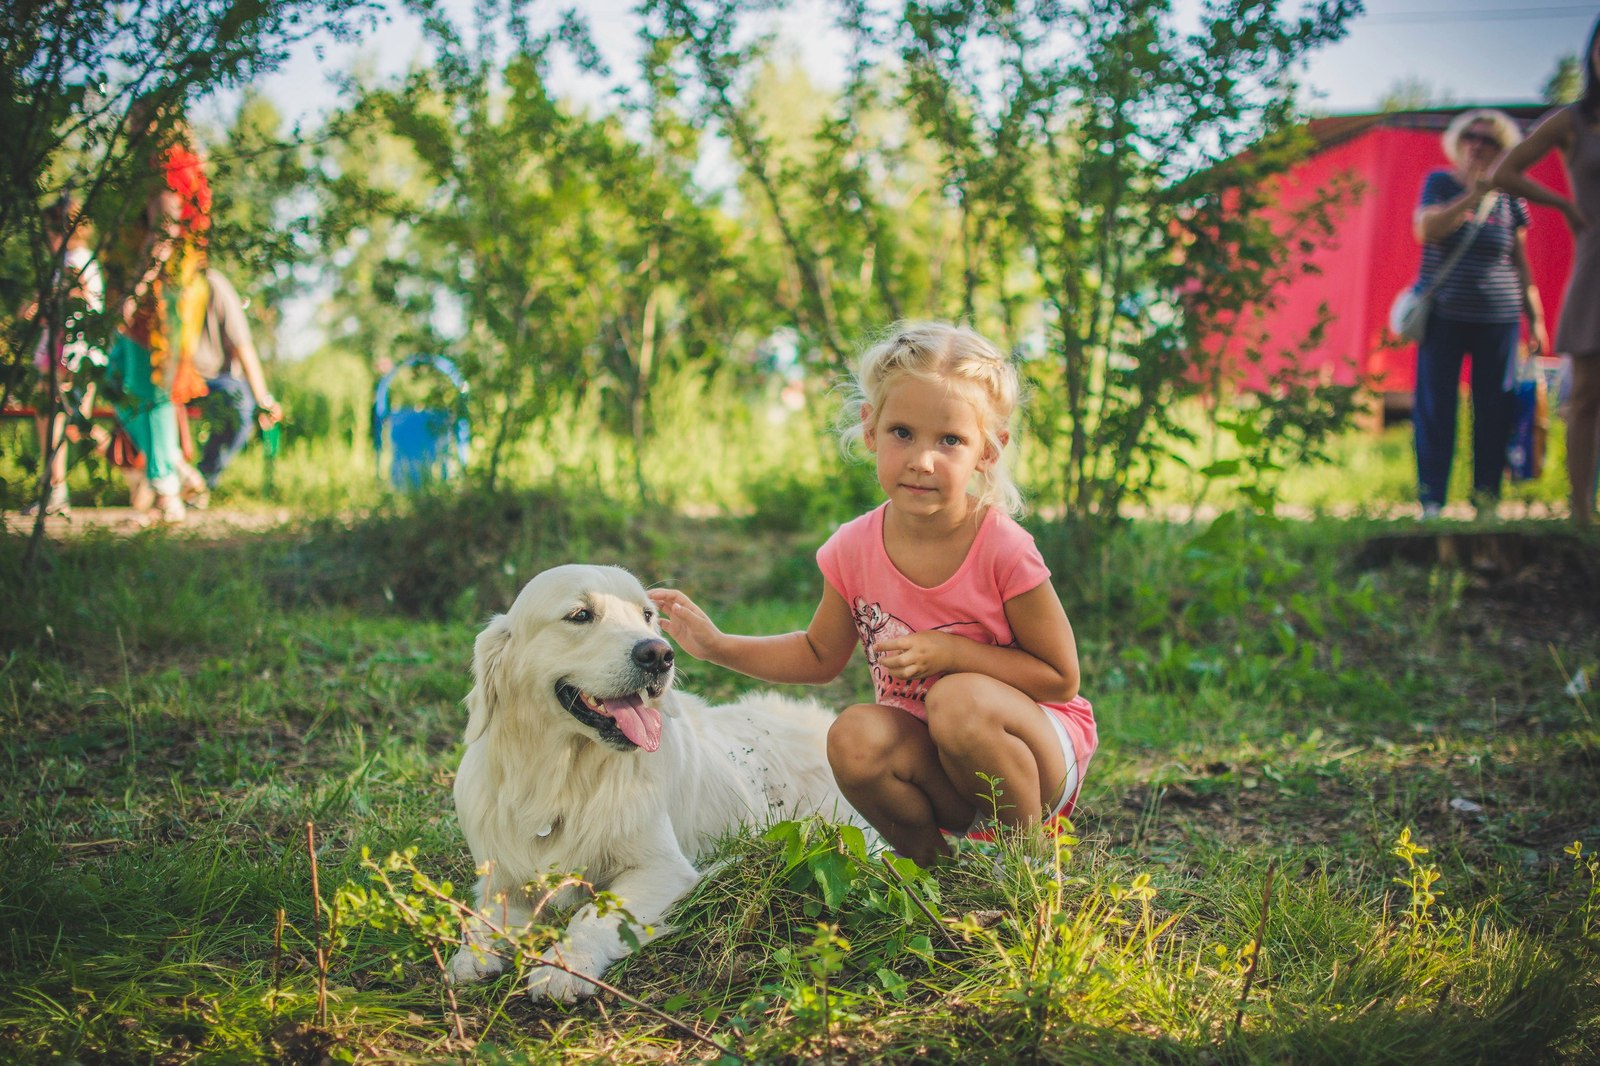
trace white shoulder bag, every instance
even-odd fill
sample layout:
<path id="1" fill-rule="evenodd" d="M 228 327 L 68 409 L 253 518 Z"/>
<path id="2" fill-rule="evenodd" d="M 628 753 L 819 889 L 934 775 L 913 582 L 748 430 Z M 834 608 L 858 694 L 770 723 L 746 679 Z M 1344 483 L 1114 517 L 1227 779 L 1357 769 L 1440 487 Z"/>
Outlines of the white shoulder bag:
<path id="1" fill-rule="evenodd" d="M 1464 238 L 1441 266 L 1433 281 L 1426 290 L 1419 292 L 1414 285 L 1401 290 L 1391 305 L 1388 322 L 1390 331 L 1402 340 L 1413 343 L 1420 342 L 1424 334 L 1432 303 L 1437 291 L 1472 244 L 1498 198 L 1498 193 L 1489 193 L 1482 198 Z"/>

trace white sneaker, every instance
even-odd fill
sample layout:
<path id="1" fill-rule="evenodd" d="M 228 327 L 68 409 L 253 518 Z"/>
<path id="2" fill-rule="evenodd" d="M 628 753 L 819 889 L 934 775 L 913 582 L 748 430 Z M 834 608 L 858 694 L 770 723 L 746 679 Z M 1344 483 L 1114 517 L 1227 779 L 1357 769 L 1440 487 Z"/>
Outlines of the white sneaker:
<path id="1" fill-rule="evenodd" d="M 158 496 L 155 508 L 155 517 L 161 524 L 176 525 L 184 523 L 187 515 L 186 507 L 181 497 L 177 496 Z"/>
<path id="2" fill-rule="evenodd" d="M 203 478 L 195 481 L 186 480 L 180 492 L 181 498 L 186 505 L 197 510 L 206 510 L 209 505 L 209 490 Z"/>
<path id="3" fill-rule="evenodd" d="M 44 511 L 47 516 L 55 516 L 70 517 L 71 513 L 70 499 L 65 485 L 58 484 L 52 486 L 48 500 L 44 506 Z M 40 509 L 40 504 L 36 501 L 22 508 L 21 515 L 25 517 L 33 517 L 37 515 Z"/>

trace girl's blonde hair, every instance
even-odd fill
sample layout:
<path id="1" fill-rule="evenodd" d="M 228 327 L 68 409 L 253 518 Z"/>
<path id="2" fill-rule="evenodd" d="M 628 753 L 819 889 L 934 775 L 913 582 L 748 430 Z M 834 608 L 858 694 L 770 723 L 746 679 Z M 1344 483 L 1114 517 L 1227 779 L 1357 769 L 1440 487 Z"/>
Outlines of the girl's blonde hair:
<path id="1" fill-rule="evenodd" d="M 904 375 L 942 383 L 965 394 L 977 409 L 985 443 L 997 459 L 977 474 L 979 485 L 976 495 L 980 506 L 997 506 L 1013 516 L 1022 513 L 1024 500 L 1009 471 L 1005 449 L 1014 415 L 1022 401 L 1022 387 L 1018 373 L 1009 359 L 983 336 L 966 327 L 937 322 L 901 322 L 889 328 L 882 340 L 864 352 L 850 382 L 845 387 L 848 397 L 838 426 L 841 445 L 847 455 L 855 455 L 864 443 L 865 427 L 860 416 L 864 407 L 870 407 L 874 422 L 894 381 Z"/>

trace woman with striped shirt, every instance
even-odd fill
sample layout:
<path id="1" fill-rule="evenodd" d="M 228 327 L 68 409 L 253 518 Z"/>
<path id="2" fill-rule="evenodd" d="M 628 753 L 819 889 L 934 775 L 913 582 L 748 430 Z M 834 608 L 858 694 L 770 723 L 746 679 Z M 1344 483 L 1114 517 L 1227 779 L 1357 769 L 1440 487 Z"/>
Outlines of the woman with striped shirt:
<path id="1" fill-rule="evenodd" d="M 1443 149 L 1453 165 L 1427 175 L 1414 221 L 1414 233 L 1424 248 L 1418 289 L 1427 289 L 1463 241 L 1468 245 L 1436 291 L 1425 334 L 1418 346 L 1413 422 L 1420 497 L 1424 517 L 1435 517 L 1444 505 L 1455 446 L 1459 383 L 1463 360 L 1470 356 L 1473 436 L 1473 496 L 1480 513 L 1492 514 L 1500 493 L 1512 420 L 1511 374 L 1524 312 L 1530 321 L 1530 352 L 1537 355 L 1548 347 L 1542 304 L 1529 270 L 1525 244 L 1529 215 L 1525 201 L 1493 191 L 1491 174 L 1498 157 L 1522 138 L 1516 123 L 1501 111 L 1483 109 L 1463 112 L 1443 134 Z"/>

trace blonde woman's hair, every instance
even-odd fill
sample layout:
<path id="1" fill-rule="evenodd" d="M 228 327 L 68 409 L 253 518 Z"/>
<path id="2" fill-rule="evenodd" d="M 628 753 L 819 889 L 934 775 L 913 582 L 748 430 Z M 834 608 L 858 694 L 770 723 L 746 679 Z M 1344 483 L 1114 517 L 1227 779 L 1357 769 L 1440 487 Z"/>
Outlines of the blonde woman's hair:
<path id="1" fill-rule="evenodd" d="M 1499 109 L 1480 108 L 1462 112 L 1452 120 L 1442 135 L 1442 144 L 1446 155 L 1452 163 L 1459 162 L 1459 141 L 1461 134 L 1473 125 L 1480 122 L 1488 123 L 1494 127 L 1503 151 L 1507 151 L 1519 144 L 1523 138 L 1521 129 L 1514 119 Z"/>
<path id="2" fill-rule="evenodd" d="M 997 458 L 990 466 L 977 472 L 978 490 L 975 494 L 980 506 L 998 506 L 1012 516 L 1022 513 L 1024 500 L 1009 471 L 1005 450 L 1013 418 L 1022 401 L 1022 386 L 1015 366 L 991 342 L 970 328 L 937 322 L 902 322 L 888 328 L 882 339 L 864 352 L 850 381 L 844 387 L 848 396 L 838 427 L 841 445 L 847 455 L 856 455 L 864 444 L 865 429 L 860 412 L 870 406 L 874 422 L 894 381 L 905 375 L 944 384 L 967 395 L 977 410 L 985 444 Z"/>

